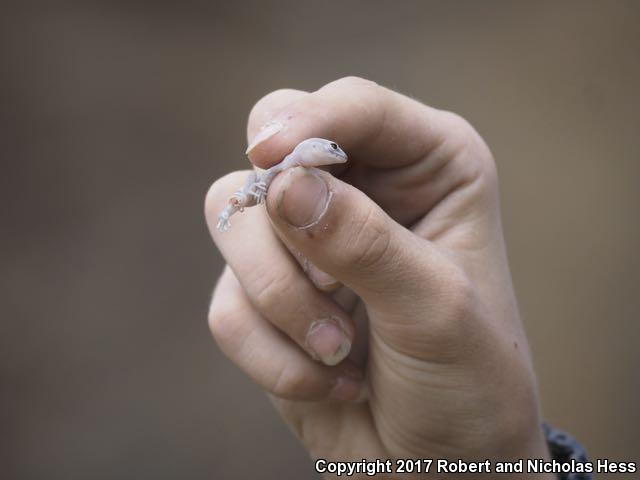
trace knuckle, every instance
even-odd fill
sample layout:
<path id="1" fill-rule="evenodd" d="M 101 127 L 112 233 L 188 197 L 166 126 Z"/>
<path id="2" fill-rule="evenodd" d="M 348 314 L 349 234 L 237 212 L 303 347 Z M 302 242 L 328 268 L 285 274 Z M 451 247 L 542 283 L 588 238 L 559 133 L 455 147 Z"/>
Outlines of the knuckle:
<path id="1" fill-rule="evenodd" d="M 470 146 L 477 146 L 478 142 L 484 143 L 474 127 L 466 118 L 455 112 L 442 110 L 441 113 L 443 122 L 447 127 L 447 131 L 451 132 L 451 138 L 455 144 L 461 147 Z"/>
<path id="2" fill-rule="evenodd" d="M 443 111 L 443 114 L 452 131 L 455 131 L 458 135 L 462 137 L 466 137 L 472 135 L 475 131 L 475 130 L 468 120 L 462 116 L 454 112 L 448 111 Z"/>
<path id="3" fill-rule="evenodd" d="M 374 81 L 356 76 L 346 76 L 337 80 L 333 83 L 338 86 L 356 87 L 360 87 L 377 88 L 379 85 Z"/>
<path id="4" fill-rule="evenodd" d="M 225 299 L 225 303 L 215 304 L 210 308 L 208 316 L 208 325 L 211 333 L 218 344 L 228 344 L 233 342 L 238 339 L 240 333 L 237 320 L 239 314 L 239 310 L 235 302 Z"/>
<path id="5" fill-rule="evenodd" d="M 276 373 L 268 389 L 271 393 L 277 397 L 288 399 L 297 399 L 303 397 L 308 389 L 308 377 L 302 369 L 295 364 L 287 363 L 282 365 L 280 369 Z"/>
<path id="6" fill-rule="evenodd" d="M 452 138 L 461 159 L 460 168 L 463 177 L 462 180 L 468 183 L 477 180 L 495 180 L 496 174 L 496 168 L 494 159 L 487 145 L 474 127 L 467 119 L 456 113 L 447 111 L 443 111 L 444 119 L 452 133 Z"/>
<path id="7" fill-rule="evenodd" d="M 256 306 L 260 310 L 264 312 L 268 312 L 277 308 L 282 302 L 282 298 L 292 298 L 291 291 L 294 281 L 292 272 L 287 270 L 280 272 L 267 272 L 260 270 L 256 270 L 251 282 L 251 295 Z"/>
<path id="8" fill-rule="evenodd" d="M 362 270 L 372 269 L 378 266 L 388 256 L 391 243 L 390 232 L 383 217 L 380 215 L 375 206 L 371 205 L 360 221 L 356 221 L 354 224 L 351 237 L 347 243 L 348 248 L 344 249 L 344 255 L 343 262 L 347 265 Z"/>
<path id="9" fill-rule="evenodd" d="M 327 84 L 322 90 L 326 88 L 333 90 L 343 91 L 348 92 L 351 98 L 355 98 L 353 94 L 357 92 L 357 98 L 359 98 L 364 107 L 372 103 L 377 105 L 381 97 L 381 95 L 385 89 L 374 81 L 354 76 L 346 76 Z"/>
<path id="10" fill-rule="evenodd" d="M 355 76 L 347 76 L 327 84 L 318 91 L 321 95 L 325 92 L 329 92 L 328 95 L 341 102 L 348 101 L 352 110 L 354 116 L 360 116 L 367 119 L 371 122 L 368 135 L 361 141 L 375 140 L 384 127 L 390 90 L 371 80 Z"/>

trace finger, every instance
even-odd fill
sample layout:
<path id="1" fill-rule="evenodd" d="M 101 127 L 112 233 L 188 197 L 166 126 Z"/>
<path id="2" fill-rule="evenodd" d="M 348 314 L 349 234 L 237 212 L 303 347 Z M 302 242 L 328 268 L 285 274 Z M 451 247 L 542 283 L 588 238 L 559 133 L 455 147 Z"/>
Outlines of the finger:
<path id="1" fill-rule="evenodd" d="M 247 138 L 250 144 L 255 141 L 259 142 L 261 140 L 255 136 L 260 133 L 260 130 L 264 130 L 269 127 L 269 121 L 274 118 L 284 108 L 288 105 L 308 95 L 308 92 L 292 89 L 280 89 L 266 95 L 256 103 L 250 112 L 247 127 Z M 262 135 L 264 137 L 268 135 L 269 131 Z"/>
<path id="2" fill-rule="evenodd" d="M 331 399 L 347 401 L 357 401 L 364 391 L 361 371 L 348 361 L 336 367 L 328 367 L 313 361 L 288 339 L 282 335 L 259 314 L 252 305 L 229 267 L 226 267 L 215 289 L 209 312 L 209 323 L 213 336 L 223 352 L 253 380 L 269 392 L 278 397 L 294 400 L 316 400 Z"/>
<path id="3" fill-rule="evenodd" d="M 213 239 L 245 290 L 249 299 L 259 312 L 312 356 L 328 365 L 336 365 L 348 355 L 355 335 L 355 329 L 352 319 L 337 303 L 314 286 L 276 236 L 262 206 L 251 208 L 233 217 L 234 227 L 223 233 L 215 228 L 217 216 L 234 190 L 243 183 L 249 172 L 236 172 L 220 179 L 210 189 L 206 203 L 206 214 Z"/>
<path id="4" fill-rule="evenodd" d="M 451 129 L 454 115 L 430 107 L 364 79 L 349 77 L 328 84 L 317 91 L 306 95 L 298 93 L 287 97 L 287 102 L 271 117 L 257 104 L 250 125 L 267 122 L 260 134 L 254 138 L 247 152 L 255 165 L 265 168 L 277 163 L 301 141 L 311 137 L 325 137 L 336 141 L 349 153 L 351 161 L 362 161 L 377 167 L 401 166 L 413 163 L 455 135 L 456 129 Z M 454 142 L 449 142 L 454 149 Z"/>
<path id="5" fill-rule="evenodd" d="M 274 226 L 295 247 L 322 269 L 341 281 L 357 293 L 369 304 L 379 305 L 392 310 L 399 307 L 401 312 L 415 306 L 405 304 L 407 298 L 420 298 L 438 293 L 437 289 L 442 280 L 437 278 L 449 264 L 431 243 L 416 236 L 393 220 L 379 207 L 359 190 L 321 170 L 298 167 L 282 173 L 272 183 L 267 201 L 267 209 Z"/>

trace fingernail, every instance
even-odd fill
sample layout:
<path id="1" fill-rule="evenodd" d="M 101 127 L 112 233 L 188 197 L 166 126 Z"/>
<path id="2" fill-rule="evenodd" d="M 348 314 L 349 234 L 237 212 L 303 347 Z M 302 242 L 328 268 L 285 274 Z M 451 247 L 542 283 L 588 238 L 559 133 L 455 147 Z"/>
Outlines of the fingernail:
<path id="1" fill-rule="evenodd" d="M 336 400 L 354 402 L 358 403 L 367 399 L 368 395 L 366 384 L 361 371 L 350 365 L 344 365 L 350 367 L 343 371 L 341 375 L 337 378 L 333 388 L 330 393 L 330 397 Z"/>
<path id="2" fill-rule="evenodd" d="M 330 366 L 337 365 L 348 355 L 351 348 L 351 341 L 340 324 L 338 319 L 331 317 L 332 318 L 319 320 L 311 324 L 306 337 L 306 344 L 311 353 L 325 364 Z"/>
<path id="3" fill-rule="evenodd" d="M 282 123 L 274 121 L 275 122 L 269 122 L 262 126 L 260 130 L 256 135 L 246 150 L 245 154 L 249 154 L 256 146 L 270 138 L 282 130 L 284 127 Z"/>
<path id="4" fill-rule="evenodd" d="M 323 178 L 313 170 L 302 167 L 296 167 L 288 171 L 278 201 L 278 210 L 281 217 L 292 226 L 299 228 L 307 228 L 318 222 L 326 212 L 332 194 Z"/>
<path id="5" fill-rule="evenodd" d="M 346 401 L 358 403 L 363 401 L 366 397 L 365 388 L 363 383 L 346 377 L 339 377 L 329 396 L 335 400 L 342 401 Z"/>

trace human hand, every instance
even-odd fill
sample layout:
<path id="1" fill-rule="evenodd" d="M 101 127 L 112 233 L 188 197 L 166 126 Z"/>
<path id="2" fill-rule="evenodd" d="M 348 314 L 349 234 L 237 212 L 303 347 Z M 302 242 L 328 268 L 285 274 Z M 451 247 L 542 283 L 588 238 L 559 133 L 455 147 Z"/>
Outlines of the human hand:
<path id="1" fill-rule="evenodd" d="M 252 163 L 263 168 L 276 164 L 304 138 L 319 137 L 334 139 L 349 155 L 349 163 L 330 172 L 298 168 L 279 174 L 270 187 L 265 208 L 252 208 L 239 217 L 231 230 L 222 234 L 215 229 L 217 214 L 249 172 L 235 172 L 217 181 L 207 194 L 206 213 L 213 239 L 228 263 L 214 291 L 209 319 L 214 338 L 228 357 L 271 394 L 277 409 L 315 459 L 349 460 L 399 458 L 435 458 L 475 460 L 507 460 L 549 457 L 541 431 L 535 377 L 512 286 L 501 228 L 496 170 L 492 155 L 475 130 L 460 116 L 428 107 L 366 80 L 346 77 L 311 93 L 292 90 L 279 90 L 258 101 L 249 118 L 248 137 L 254 141 L 249 153 Z"/>

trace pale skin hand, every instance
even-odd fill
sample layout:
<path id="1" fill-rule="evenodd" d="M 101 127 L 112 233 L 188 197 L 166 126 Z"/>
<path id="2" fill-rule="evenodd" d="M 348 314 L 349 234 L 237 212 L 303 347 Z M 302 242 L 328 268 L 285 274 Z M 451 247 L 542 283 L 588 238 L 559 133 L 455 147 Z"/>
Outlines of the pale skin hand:
<path id="1" fill-rule="evenodd" d="M 349 460 L 399 458 L 441 458 L 473 460 L 513 460 L 521 458 L 549 458 L 541 431 L 535 377 L 512 286 L 501 229 L 496 170 L 490 151 L 468 122 L 451 113 L 434 109 L 365 80 L 350 77 L 329 84 L 313 93 L 282 89 L 264 97 L 250 112 L 248 139 L 259 138 L 248 154 L 255 165 L 265 169 L 280 162 L 299 142 L 309 137 L 333 138 L 349 156 L 349 164 L 330 167 L 333 174 L 314 169 L 293 168 L 275 177 L 265 204 L 237 216 L 232 229 L 223 234 L 216 230 L 217 214 L 250 172 L 235 172 L 217 181 L 207 194 L 206 213 L 213 239 L 228 263 L 214 291 L 209 320 L 214 337 L 225 354 L 270 394 L 277 409 L 314 458 Z"/>

